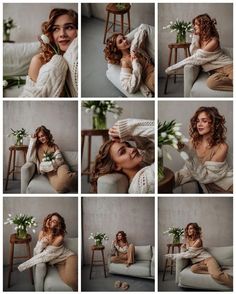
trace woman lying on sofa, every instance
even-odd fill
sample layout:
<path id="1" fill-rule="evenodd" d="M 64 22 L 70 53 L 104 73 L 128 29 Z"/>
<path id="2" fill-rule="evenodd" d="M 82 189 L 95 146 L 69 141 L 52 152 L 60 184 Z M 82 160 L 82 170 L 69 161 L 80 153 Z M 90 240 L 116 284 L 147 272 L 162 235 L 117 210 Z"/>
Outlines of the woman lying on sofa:
<path id="1" fill-rule="evenodd" d="M 225 134 L 226 133 L 225 120 L 224 116 L 220 114 L 217 108 L 213 107 L 207 107 L 203 106 L 198 109 L 190 120 L 190 126 L 189 130 L 190 136 L 190 140 L 189 145 L 179 144 L 179 151 L 185 151 L 188 155 L 183 168 L 175 173 L 175 182 L 177 187 L 191 181 L 196 180 L 201 186 L 206 193 L 233 193 L 233 172 L 227 162 L 228 144 L 227 146 Z"/>
<path id="2" fill-rule="evenodd" d="M 109 63 L 121 65 L 120 78 L 121 84 L 123 89 L 130 93 L 136 93 L 139 89 L 145 97 L 150 97 L 154 96 L 155 86 L 155 72 L 154 65 L 151 59 L 146 50 L 147 37 L 148 37 L 145 25 L 140 25 L 136 33 L 132 42 L 130 43 L 126 37 L 120 33 L 116 33 L 109 37 L 106 42 L 106 46 L 104 50 L 105 58 Z"/>
<path id="3" fill-rule="evenodd" d="M 44 279 L 47 273 L 47 262 L 51 265 L 55 265 L 62 280 L 76 292 L 78 288 L 77 273 L 77 266 L 78 266 L 76 254 L 71 251 L 63 246 L 64 241 L 64 237 L 66 233 L 66 225 L 63 217 L 59 213 L 55 212 L 50 214 L 44 218 L 43 225 L 42 229 L 39 234 L 38 241 L 34 250 L 34 256 L 30 259 L 23 263 L 18 267 L 19 271 L 23 271 L 35 265 L 36 265 L 35 272 L 35 291 L 43 291 Z"/>
<path id="4" fill-rule="evenodd" d="M 172 74 L 178 69 L 183 67 L 188 64 L 194 65 L 198 65 L 202 66 L 203 71 L 207 72 L 210 76 L 207 80 L 207 85 L 210 89 L 214 90 L 223 91 L 233 91 L 233 63 L 232 59 L 228 56 L 224 54 L 220 46 L 219 35 L 216 28 L 216 20 L 211 18 L 208 14 L 203 14 L 196 17 L 192 21 L 194 32 L 190 49 L 191 56 L 167 68 L 166 71 L 167 74 Z"/>
<path id="5" fill-rule="evenodd" d="M 20 97 L 64 97 L 69 96 L 76 97 L 78 94 L 78 54 L 77 43 L 78 15 L 76 11 L 56 8 L 50 12 L 49 19 L 42 24 L 42 31 L 43 35 L 39 39 L 41 43 L 41 52 L 32 58 L 23 92 Z"/>
<path id="6" fill-rule="evenodd" d="M 76 184 L 77 176 L 75 172 L 71 172 L 67 164 L 65 163 L 60 150 L 58 146 L 54 142 L 53 137 L 49 129 L 44 126 L 39 126 L 36 130 L 34 134 L 30 140 L 29 148 L 28 149 L 26 158 L 27 162 L 34 162 L 37 166 L 38 172 L 45 175 L 48 179 L 53 188 L 59 193 L 63 193 L 71 191 Z"/>
<path id="7" fill-rule="evenodd" d="M 197 223 L 189 223 L 185 229 L 185 240 L 181 248 L 181 253 L 177 254 L 166 254 L 167 257 L 175 258 L 180 257 L 184 258 L 191 259 L 192 263 L 191 270 L 193 273 L 202 274 L 210 274 L 213 279 L 217 282 L 225 285 L 229 287 L 229 288 L 233 288 L 233 277 L 228 274 L 222 270 L 220 266 L 212 255 L 204 249 L 203 244 L 201 237 L 201 227 L 199 227 Z"/>
<path id="8" fill-rule="evenodd" d="M 111 136 L 111 140 L 107 141 L 102 145 L 96 158 L 92 172 L 91 182 L 94 192 L 97 192 L 97 182 L 99 177 L 107 174 L 116 173 L 123 173 L 129 178 L 129 188 L 128 193 L 137 194 L 150 193 L 154 193 L 155 189 L 154 155 L 154 134 L 155 130 L 154 125 L 154 121 L 137 119 L 125 119 L 123 120 L 117 121 L 113 127 L 109 129 L 109 135 Z M 135 141 L 137 148 L 132 146 L 128 141 Z"/>

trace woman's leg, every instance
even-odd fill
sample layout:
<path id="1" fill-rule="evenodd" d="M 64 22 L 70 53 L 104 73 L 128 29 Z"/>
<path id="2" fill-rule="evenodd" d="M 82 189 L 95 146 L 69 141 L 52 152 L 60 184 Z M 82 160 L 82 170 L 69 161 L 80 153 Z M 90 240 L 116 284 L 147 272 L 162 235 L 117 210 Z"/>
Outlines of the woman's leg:
<path id="1" fill-rule="evenodd" d="M 208 271 L 209 273 L 218 283 L 223 284 L 229 287 L 229 288 L 233 288 L 233 277 L 221 270 L 220 266 L 219 265 L 216 260 L 212 257 L 205 259 L 204 261 L 208 268 Z"/>
<path id="2" fill-rule="evenodd" d="M 40 292 L 44 291 L 44 280 L 47 273 L 47 264 L 45 263 L 40 263 L 36 265 L 34 271 L 34 281 L 35 291 L 40 291 Z"/>
<path id="3" fill-rule="evenodd" d="M 127 257 L 127 264 L 129 265 L 134 263 L 135 248 L 133 244 L 130 244 L 128 248 Z"/>
<path id="4" fill-rule="evenodd" d="M 145 84 L 152 93 L 156 92 L 155 91 L 155 72 L 153 71 L 149 73 L 148 73 L 145 78 L 144 82 Z"/>
<path id="5" fill-rule="evenodd" d="M 113 256 L 111 256 L 111 262 L 114 263 L 127 263 L 128 255 L 126 254 L 119 253 L 119 255 Z"/>
<path id="6" fill-rule="evenodd" d="M 233 67 L 232 65 L 228 65 L 228 66 L 223 67 L 216 70 L 215 69 L 215 73 L 210 76 L 207 80 L 207 85 L 210 89 L 214 90 L 223 91 L 233 91 Z"/>
<path id="7" fill-rule="evenodd" d="M 191 271 L 194 273 L 203 274 L 209 274 L 207 266 L 202 260 L 201 262 L 199 262 L 195 264 L 194 263 L 191 267 Z"/>
<path id="8" fill-rule="evenodd" d="M 60 263 L 56 265 L 57 267 L 58 272 L 61 278 L 67 285 L 73 289 L 73 291 L 77 291 L 78 289 L 78 260 L 76 255 L 74 255 L 69 257 L 68 257 L 64 263 Z"/>

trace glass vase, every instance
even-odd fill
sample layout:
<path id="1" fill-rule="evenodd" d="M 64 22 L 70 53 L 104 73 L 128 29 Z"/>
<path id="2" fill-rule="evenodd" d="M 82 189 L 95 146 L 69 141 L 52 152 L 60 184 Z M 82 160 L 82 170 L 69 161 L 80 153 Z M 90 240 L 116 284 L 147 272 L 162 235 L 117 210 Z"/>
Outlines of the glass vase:
<path id="1" fill-rule="evenodd" d="M 93 117 L 93 129 L 98 129 L 96 130 L 102 129 L 106 129 L 106 115 L 102 114 L 94 114 Z"/>
<path id="2" fill-rule="evenodd" d="M 17 237 L 20 239 L 26 239 L 27 237 L 27 232 L 26 228 L 24 229 L 17 229 Z"/>
<path id="3" fill-rule="evenodd" d="M 15 145 L 18 146 L 24 145 L 23 144 L 23 137 L 16 137 Z"/>
<path id="4" fill-rule="evenodd" d="M 164 167 L 163 158 L 162 154 L 158 154 L 158 182 L 159 182 L 164 179 L 165 176 L 164 171 Z"/>
<path id="5" fill-rule="evenodd" d="M 98 239 L 96 240 L 95 241 L 95 245 L 98 246 L 102 246 L 102 240 Z"/>
<path id="6" fill-rule="evenodd" d="M 178 235 L 174 235 L 173 238 L 173 244 L 179 244 L 180 242 L 180 236 Z"/>
<path id="7" fill-rule="evenodd" d="M 179 31 L 178 33 L 177 31 L 176 42 L 177 43 L 186 43 L 186 32 L 184 31 Z"/>
<path id="8" fill-rule="evenodd" d="M 4 33 L 4 37 L 3 41 L 5 42 L 9 42 L 10 40 L 10 34 L 7 34 L 5 31 Z"/>

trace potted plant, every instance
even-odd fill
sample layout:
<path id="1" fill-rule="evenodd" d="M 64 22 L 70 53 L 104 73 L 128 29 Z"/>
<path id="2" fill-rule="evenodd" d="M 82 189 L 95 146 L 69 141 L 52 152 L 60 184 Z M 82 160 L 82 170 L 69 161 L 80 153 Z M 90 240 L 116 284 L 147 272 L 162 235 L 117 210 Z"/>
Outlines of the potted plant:
<path id="1" fill-rule="evenodd" d="M 162 233 L 165 234 L 169 234 L 167 235 L 172 236 L 172 240 L 173 244 L 178 244 L 182 243 L 180 241 L 181 236 L 185 235 L 184 234 L 184 229 L 180 227 L 171 227 L 166 231 Z"/>
<path id="2" fill-rule="evenodd" d="M 24 239 L 27 238 L 28 228 L 31 228 L 33 233 L 35 233 L 35 227 L 37 227 L 37 223 L 36 222 L 35 217 L 20 213 L 20 215 L 13 216 L 10 214 L 8 214 L 8 217 L 4 224 L 10 224 L 10 225 L 14 224 L 16 225 L 14 229 L 16 230 L 17 237 L 20 239 Z"/>
<path id="3" fill-rule="evenodd" d="M 186 33 L 188 32 L 192 32 L 193 30 L 191 22 L 187 22 L 182 20 L 180 20 L 177 18 L 175 22 L 171 21 L 170 22 L 168 25 L 163 27 L 164 30 L 169 29 L 170 29 L 171 34 L 172 32 L 176 32 L 176 43 L 186 43 Z"/>
<path id="4" fill-rule="evenodd" d="M 109 240 L 108 235 L 107 237 L 106 233 L 102 233 L 99 232 L 95 233 L 90 233 L 90 235 L 88 239 L 93 239 L 95 241 L 95 245 L 98 246 L 102 246 L 102 241 L 104 240 L 108 241 L 106 240 Z"/>
<path id="5" fill-rule="evenodd" d="M 12 42 L 14 41 L 10 41 L 10 37 L 11 31 L 12 29 L 17 27 L 15 23 L 14 24 L 14 20 L 10 17 L 6 20 L 5 18 L 3 21 L 3 28 L 4 42 Z"/>
<path id="6" fill-rule="evenodd" d="M 17 130 L 13 130 L 11 127 L 11 131 L 12 131 L 8 136 L 8 137 L 13 136 L 15 139 L 15 145 L 18 146 L 23 145 L 23 138 L 28 136 L 28 134 L 24 128 L 19 129 Z"/>

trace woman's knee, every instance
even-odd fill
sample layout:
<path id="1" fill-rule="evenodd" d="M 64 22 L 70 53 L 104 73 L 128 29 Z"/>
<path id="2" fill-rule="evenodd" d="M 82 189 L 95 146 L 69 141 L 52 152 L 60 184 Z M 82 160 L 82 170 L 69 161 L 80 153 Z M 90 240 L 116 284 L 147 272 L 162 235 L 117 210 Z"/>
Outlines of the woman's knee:
<path id="1" fill-rule="evenodd" d="M 212 89 L 213 90 L 217 89 L 217 88 L 219 84 L 219 79 L 217 75 L 211 75 L 207 80 L 207 84 L 208 88 Z"/>
<path id="2" fill-rule="evenodd" d="M 114 263 L 117 261 L 117 256 L 111 256 L 111 262 Z"/>
<path id="3" fill-rule="evenodd" d="M 195 264 L 191 266 L 191 271 L 194 273 L 198 273 L 198 271 L 199 269 L 197 264 Z"/>

